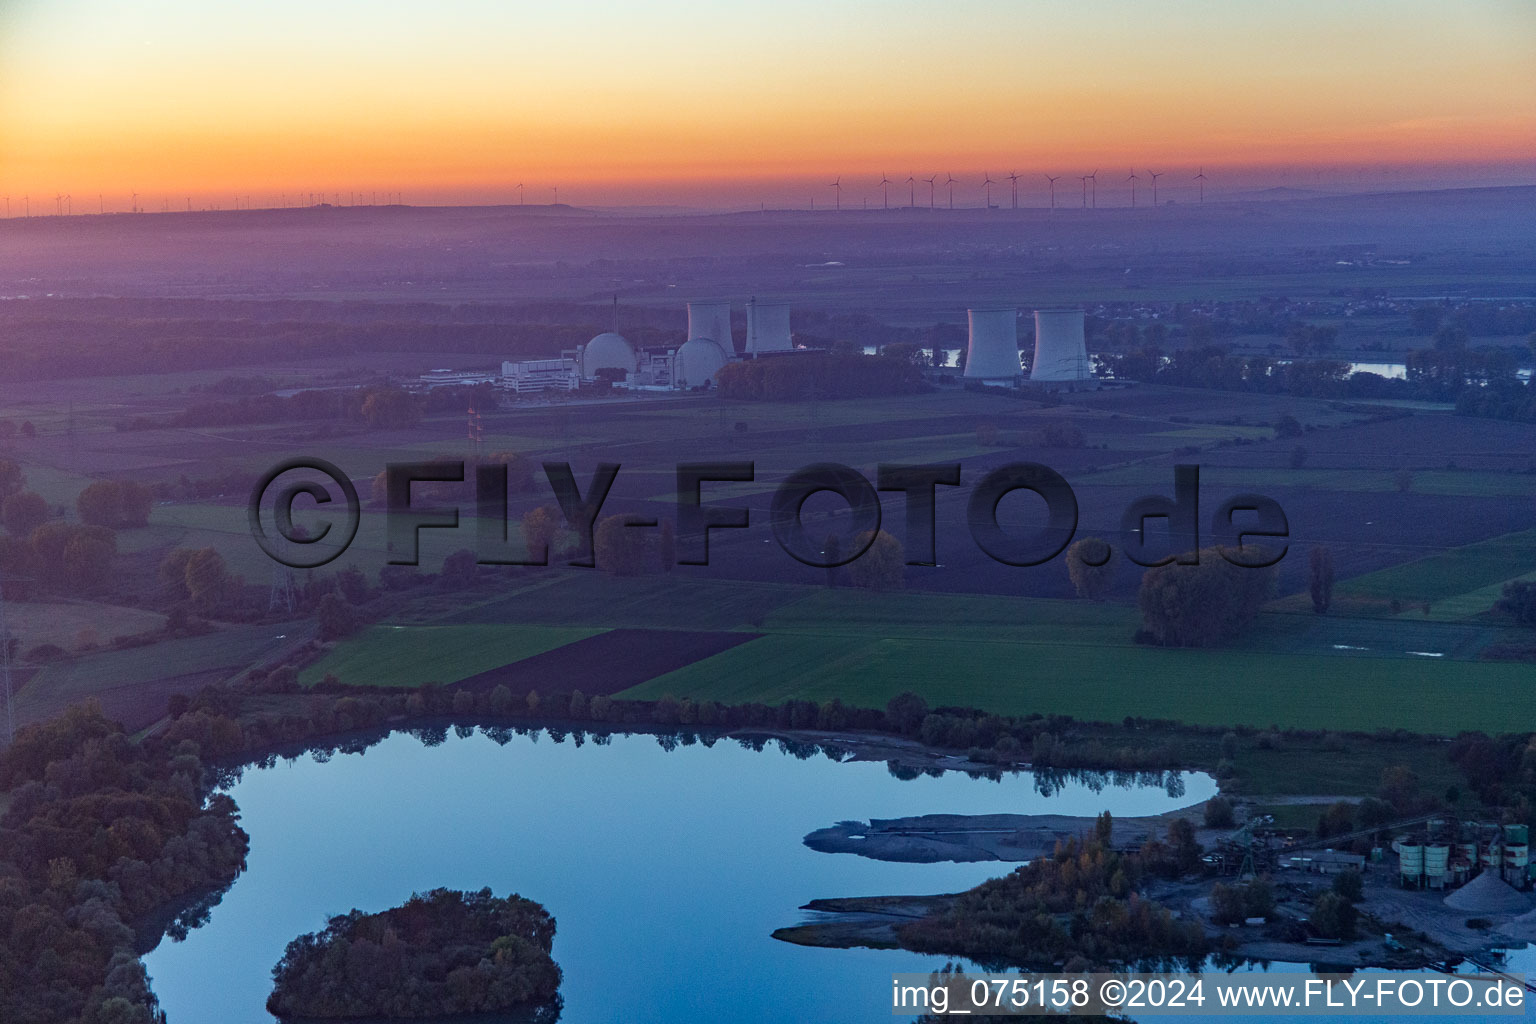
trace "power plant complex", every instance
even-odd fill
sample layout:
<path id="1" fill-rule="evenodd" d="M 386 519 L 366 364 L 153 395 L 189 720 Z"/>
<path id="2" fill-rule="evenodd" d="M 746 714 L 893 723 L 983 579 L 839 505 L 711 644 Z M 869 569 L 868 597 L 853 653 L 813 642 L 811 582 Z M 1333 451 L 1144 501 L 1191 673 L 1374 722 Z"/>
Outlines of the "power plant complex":
<path id="1" fill-rule="evenodd" d="M 421 376 L 420 383 L 429 387 L 489 383 L 515 395 L 554 391 L 577 391 L 585 385 L 600 384 L 640 391 L 701 390 L 713 388 L 722 369 L 733 361 L 776 357 L 820 351 L 796 345 L 791 329 L 789 303 L 754 299 L 747 301 L 745 346 L 738 351 L 732 328 L 732 304 L 725 300 L 695 301 L 687 303 L 687 331 L 680 344 L 638 348 L 616 330 L 605 331 L 557 358 L 502 362 L 500 372 L 437 370 Z M 1027 361 L 1020 347 L 1019 309 L 1011 306 L 974 307 L 967 311 L 969 333 L 959 376 L 973 386 L 1014 387 L 1033 385 L 1072 389 L 1096 382 L 1086 350 L 1083 309 L 1042 309 L 1033 311 L 1034 345 Z M 935 359 L 936 379 L 943 377 Z"/>

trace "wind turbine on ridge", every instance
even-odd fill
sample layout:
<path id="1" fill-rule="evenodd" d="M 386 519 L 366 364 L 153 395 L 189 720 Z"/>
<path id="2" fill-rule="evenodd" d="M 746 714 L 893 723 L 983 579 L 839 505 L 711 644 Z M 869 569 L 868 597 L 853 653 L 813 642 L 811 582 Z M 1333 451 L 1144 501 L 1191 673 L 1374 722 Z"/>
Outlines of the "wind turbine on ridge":
<path id="1" fill-rule="evenodd" d="M 937 175 L 922 179 L 928 184 L 930 189 L 930 210 L 935 209 L 935 184 Z"/>
<path id="2" fill-rule="evenodd" d="M 991 209 L 990 196 L 990 186 L 994 183 L 990 177 L 989 172 L 984 172 L 984 181 L 985 209 Z"/>
<path id="3" fill-rule="evenodd" d="M 888 197 L 888 190 L 889 186 L 892 182 L 887 178 L 883 171 L 882 176 L 879 183 L 883 191 L 883 208 L 889 210 Z"/>
<path id="4" fill-rule="evenodd" d="M 1157 179 L 1167 172 L 1154 172 L 1149 170 L 1148 173 L 1151 179 L 1152 185 L 1152 198 L 1154 209 L 1157 205 Z"/>
<path id="5" fill-rule="evenodd" d="M 1050 200 L 1050 208 L 1054 209 L 1056 205 L 1054 194 L 1054 184 L 1062 175 L 1053 176 L 1049 175 L 1043 175 L 1048 179 L 1048 184 Z"/>
<path id="6" fill-rule="evenodd" d="M 951 211 L 954 207 L 954 191 L 953 186 L 959 181 L 947 172 L 946 175 L 946 185 L 948 189 L 948 206 Z"/>
<path id="7" fill-rule="evenodd" d="M 1017 211 L 1018 205 L 1018 182 L 1020 177 L 1016 171 L 1011 171 L 1007 177 L 1011 184 L 1011 208 Z"/>
<path id="8" fill-rule="evenodd" d="M 1132 208 L 1136 208 L 1136 183 L 1139 179 L 1133 168 L 1127 179 L 1131 184 L 1131 204 Z"/>
<path id="9" fill-rule="evenodd" d="M 841 188 L 840 175 L 836 180 L 827 186 L 835 190 L 835 209 L 840 212 L 840 204 Z"/>
<path id="10" fill-rule="evenodd" d="M 915 171 L 905 180 L 909 185 L 909 208 L 915 209 Z"/>
<path id="11" fill-rule="evenodd" d="M 1203 172 L 1203 165 L 1193 180 L 1199 181 L 1199 202 L 1203 203 L 1203 193 L 1206 177 Z"/>

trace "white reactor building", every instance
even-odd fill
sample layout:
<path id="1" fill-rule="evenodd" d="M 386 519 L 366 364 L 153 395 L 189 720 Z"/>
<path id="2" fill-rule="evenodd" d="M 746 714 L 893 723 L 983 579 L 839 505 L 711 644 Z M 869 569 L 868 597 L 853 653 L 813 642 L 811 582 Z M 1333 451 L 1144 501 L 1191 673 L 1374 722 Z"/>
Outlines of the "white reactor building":
<path id="1" fill-rule="evenodd" d="M 1058 382 L 1088 380 L 1092 375 L 1086 351 L 1084 328 L 1084 312 L 1080 309 L 1035 310 L 1035 347 L 1030 376 L 1031 381 Z"/>
<path id="2" fill-rule="evenodd" d="M 990 380 L 1012 380 L 1020 376 L 1022 371 L 1019 356 L 1017 326 L 1017 308 L 999 308 L 968 309 L 969 340 L 963 376 L 967 378 Z"/>

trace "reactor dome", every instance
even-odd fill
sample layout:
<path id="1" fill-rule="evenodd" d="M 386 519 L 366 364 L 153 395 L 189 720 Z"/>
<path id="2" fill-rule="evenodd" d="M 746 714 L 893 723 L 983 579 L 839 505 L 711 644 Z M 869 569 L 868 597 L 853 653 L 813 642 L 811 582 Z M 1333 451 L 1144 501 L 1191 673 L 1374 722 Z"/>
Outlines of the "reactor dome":
<path id="1" fill-rule="evenodd" d="M 636 356 L 632 344 L 620 334 L 613 332 L 605 332 L 591 339 L 583 349 L 581 359 L 581 374 L 583 378 L 593 379 L 601 369 L 621 369 L 627 374 L 635 372 L 637 368 Z"/>
<path id="2" fill-rule="evenodd" d="M 685 342 L 675 353 L 674 380 L 678 387 L 691 388 L 712 384 L 721 368 L 726 365 L 727 359 L 719 344 L 707 338 L 695 338 Z"/>

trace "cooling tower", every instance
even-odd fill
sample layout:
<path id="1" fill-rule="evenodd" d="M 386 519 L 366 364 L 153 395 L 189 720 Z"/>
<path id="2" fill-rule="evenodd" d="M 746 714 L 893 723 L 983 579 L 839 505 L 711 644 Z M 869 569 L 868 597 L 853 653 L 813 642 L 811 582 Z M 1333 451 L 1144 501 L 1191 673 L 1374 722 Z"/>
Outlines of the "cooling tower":
<path id="1" fill-rule="evenodd" d="M 969 327 L 969 343 L 963 376 L 967 378 L 996 379 L 1013 379 L 1021 374 L 1017 334 L 1017 310 L 1013 308 L 968 309 Z"/>
<path id="2" fill-rule="evenodd" d="M 746 352 L 750 354 L 793 350 L 790 326 L 790 311 L 788 303 L 774 302 L 764 302 L 753 299 L 747 303 L 747 335 Z"/>
<path id="3" fill-rule="evenodd" d="M 689 302 L 688 307 L 688 336 L 686 340 L 707 339 L 716 343 L 728 360 L 736 355 L 731 329 L 730 306 L 728 302 Z"/>
<path id="4" fill-rule="evenodd" d="M 1091 378 L 1090 366 L 1086 352 L 1084 329 L 1084 312 L 1079 309 L 1064 310 L 1035 310 L 1035 347 L 1030 379 L 1036 381 L 1075 381 Z"/>

